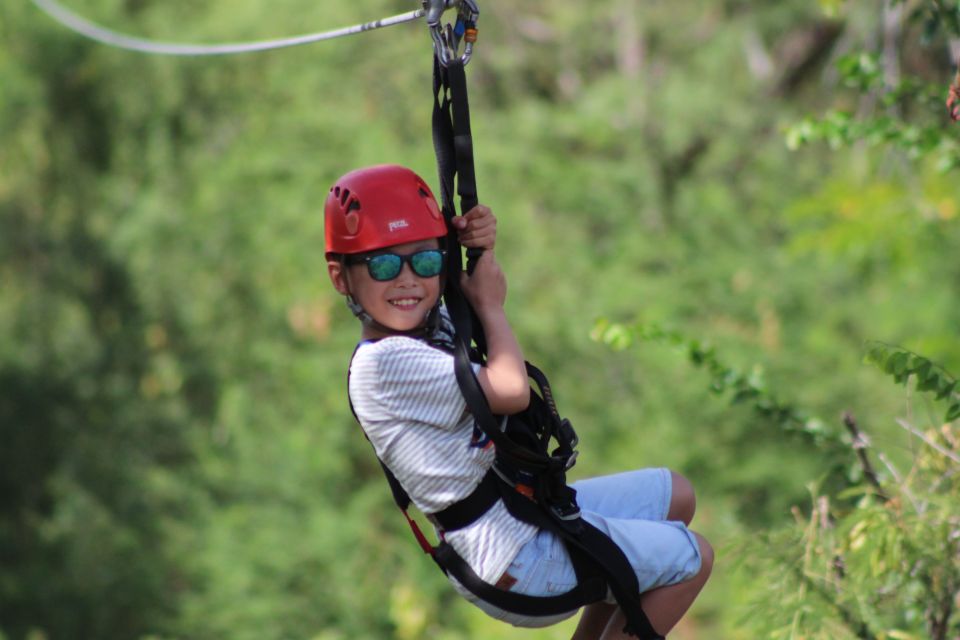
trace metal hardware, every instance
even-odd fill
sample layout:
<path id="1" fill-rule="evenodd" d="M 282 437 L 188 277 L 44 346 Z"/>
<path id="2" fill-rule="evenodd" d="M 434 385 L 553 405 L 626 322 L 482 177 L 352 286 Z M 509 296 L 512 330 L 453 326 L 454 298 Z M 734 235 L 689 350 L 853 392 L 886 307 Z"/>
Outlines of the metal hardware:
<path id="1" fill-rule="evenodd" d="M 474 0 L 423 0 L 423 6 L 436 53 L 441 65 L 446 66 L 458 59 L 462 65 L 466 66 L 472 57 L 473 47 L 477 37 L 477 22 L 479 18 L 479 8 Z M 452 8 L 457 8 L 457 18 L 454 24 L 442 24 L 441 20 L 444 12 Z M 462 53 L 458 53 L 461 47 L 463 43 Z"/>

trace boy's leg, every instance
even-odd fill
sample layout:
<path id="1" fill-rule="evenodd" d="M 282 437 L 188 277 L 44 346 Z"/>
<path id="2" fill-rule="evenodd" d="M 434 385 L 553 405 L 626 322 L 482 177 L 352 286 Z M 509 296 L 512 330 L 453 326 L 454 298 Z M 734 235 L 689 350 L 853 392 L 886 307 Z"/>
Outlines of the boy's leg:
<path id="1" fill-rule="evenodd" d="M 671 473 L 672 488 L 670 506 L 666 520 L 681 521 L 687 525 L 691 524 L 696 508 L 696 499 L 693 487 L 689 480 L 680 474 L 673 471 Z"/>
<path id="2" fill-rule="evenodd" d="M 641 598 L 643 608 L 654 628 L 664 636 L 676 625 L 692 604 L 708 579 L 712 569 L 714 553 L 710 545 L 700 534 L 694 534 L 699 542 L 702 560 L 700 572 L 688 581 L 655 589 L 643 594 Z M 607 627 L 603 634 L 595 637 L 605 640 L 626 640 L 631 638 L 622 632 L 626 620 L 621 610 L 617 608 L 610 617 Z M 577 640 L 582 636 L 574 636 Z M 581 637 L 586 640 L 587 636 Z"/>
<path id="3" fill-rule="evenodd" d="M 610 621 L 612 615 L 619 610 L 618 605 L 602 602 L 598 602 L 584 607 L 582 614 L 577 627 L 571 640 L 595 640 L 600 638 Z"/>
<path id="4" fill-rule="evenodd" d="M 701 563 L 699 572 L 684 582 L 650 590 L 642 595 L 643 607 L 655 629 L 664 633 L 676 624 L 693 602 L 708 578 L 712 567 L 713 551 L 705 539 L 694 533 L 695 538 L 701 552 Z M 668 483 L 669 489 L 669 506 L 664 505 L 658 513 L 654 503 L 643 504 L 638 513 L 630 514 L 634 517 L 679 521 L 689 525 L 694 515 L 696 503 L 693 487 L 685 477 L 670 470 Z M 624 623 L 623 614 L 615 604 L 596 603 L 585 608 L 572 640 L 612 639 L 627 637 L 622 634 Z M 588 489 L 582 493 L 589 505 L 601 511 L 623 509 L 625 505 L 615 497 L 616 489 L 624 490 L 625 486 L 616 487 L 606 484 L 614 478 L 606 477 L 586 482 L 587 488 L 579 483 L 579 489 Z"/>

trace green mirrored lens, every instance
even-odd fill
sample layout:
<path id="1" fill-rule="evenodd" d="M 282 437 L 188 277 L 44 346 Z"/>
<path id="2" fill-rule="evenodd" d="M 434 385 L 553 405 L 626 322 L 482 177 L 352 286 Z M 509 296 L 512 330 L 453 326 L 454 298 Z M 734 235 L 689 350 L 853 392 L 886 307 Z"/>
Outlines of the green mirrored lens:
<path id="1" fill-rule="evenodd" d="M 382 254 L 370 258 L 367 263 L 369 272 L 372 278 L 379 281 L 385 281 L 393 279 L 397 277 L 401 270 L 403 261 L 400 256 L 393 254 Z"/>
<path id="2" fill-rule="evenodd" d="M 431 277 L 436 276 L 441 272 L 443 265 L 443 255 L 441 251 L 437 250 L 428 250 L 415 253 L 409 258 L 414 272 L 421 277 Z"/>

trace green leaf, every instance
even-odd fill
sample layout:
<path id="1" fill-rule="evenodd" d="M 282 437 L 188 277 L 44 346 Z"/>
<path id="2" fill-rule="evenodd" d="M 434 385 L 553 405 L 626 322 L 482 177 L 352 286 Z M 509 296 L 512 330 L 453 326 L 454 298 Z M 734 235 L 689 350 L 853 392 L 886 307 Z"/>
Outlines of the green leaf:
<path id="1" fill-rule="evenodd" d="M 874 343 L 868 350 L 864 358 L 864 362 L 878 367 L 882 369 L 889 352 L 887 348 L 882 344 Z"/>
<path id="2" fill-rule="evenodd" d="M 939 400 L 945 398 L 951 394 L 954 390 L 956 386 L 957 382 L 949 380 L 940 377 L 939 382 L 940 387 L 935 399 Z"/>
<path id="3" fill-rule="evenodd" d="M 621 324 L 612 323 L 608 324 L 604 323 L 603 325 L 596 328 L 600 339 L 603 343 L 615 350 L 624 350 L 633 344 L 633 336 L 629 328 Z"/>
<path id="4" fill-rule="evenodd" d="M 907 359 L 906 368 L 912 373 L 916 372 L 921 366 L 925 362 L 930 363 L 924 358 L 916 354 L 910 353 Z"/>
<path id="5" fill-rule="evenodd" d="M 705 354 L 701 349 L 691 346 L 689 353 L 690 359 L 695 365 L 699 365 L 703 364 L 705 358 Z"/>
<path id="6" fill-rule="evenodd" d="M 880 365 L 883 372 L 891 375 L 895 373 L 894 365 L 897 353 L 887 353 L 883 360 L 881 361 Z"/>
<path id="7" fill-rule="evenodd" d="M 815 136 L 814 127 L 814 123 L 809 119 L 796 124 L 788 129 L 785 136 L 785 144 L 789 150 L 794 151 L 804 144 L 811 140 Z"/>
<path id="8" fill-rule="evenodd" d="M 867 495 L 872 495 L 876 493 L 876 490 L 871 486 L 863 484 L 858 484 L 838 492 L 836 496 L 840 499 L 847 500 L 851 498 L 860 497 Z M 859 472 L 858 478 L 862 476 L 862 468 L 858 464 L 852 471 Z"/>
<path id="9" fill-rule="evenodd" d="M 945 422 L 951 422 L 955 420 L 960 417 L 960 402 L 955 402 L 951 404 L 946 413 Z"/>
<path id="10" fill-rule="evenodd" d="M 900 376 L 907 372 L 907 368 L 909 356 L 906 352 L 900 351 L 892 356 L 888 362 L 890 368 L 889 372 Z"/>
<path id="11" fill-rule="evenodd" d="M 928 362 L 915 372 L 917 379 L 917 390 L 922 392 L 939 390 L 941 379 L 937 371 L 932 368 L 931 364 Z"/>

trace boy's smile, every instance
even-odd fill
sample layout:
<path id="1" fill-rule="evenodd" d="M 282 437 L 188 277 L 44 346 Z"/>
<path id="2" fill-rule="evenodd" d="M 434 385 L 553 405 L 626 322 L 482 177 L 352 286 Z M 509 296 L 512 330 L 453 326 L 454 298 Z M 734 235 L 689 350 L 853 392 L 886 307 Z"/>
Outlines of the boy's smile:
<path id="1" fill-rule="evenodd" d="M 409 298 L 389 299 L 390 304 L 402 310 L 409 311 L 414 311 L 421 300 L 421 298 L 416 297 L 411 297 Z"/>

